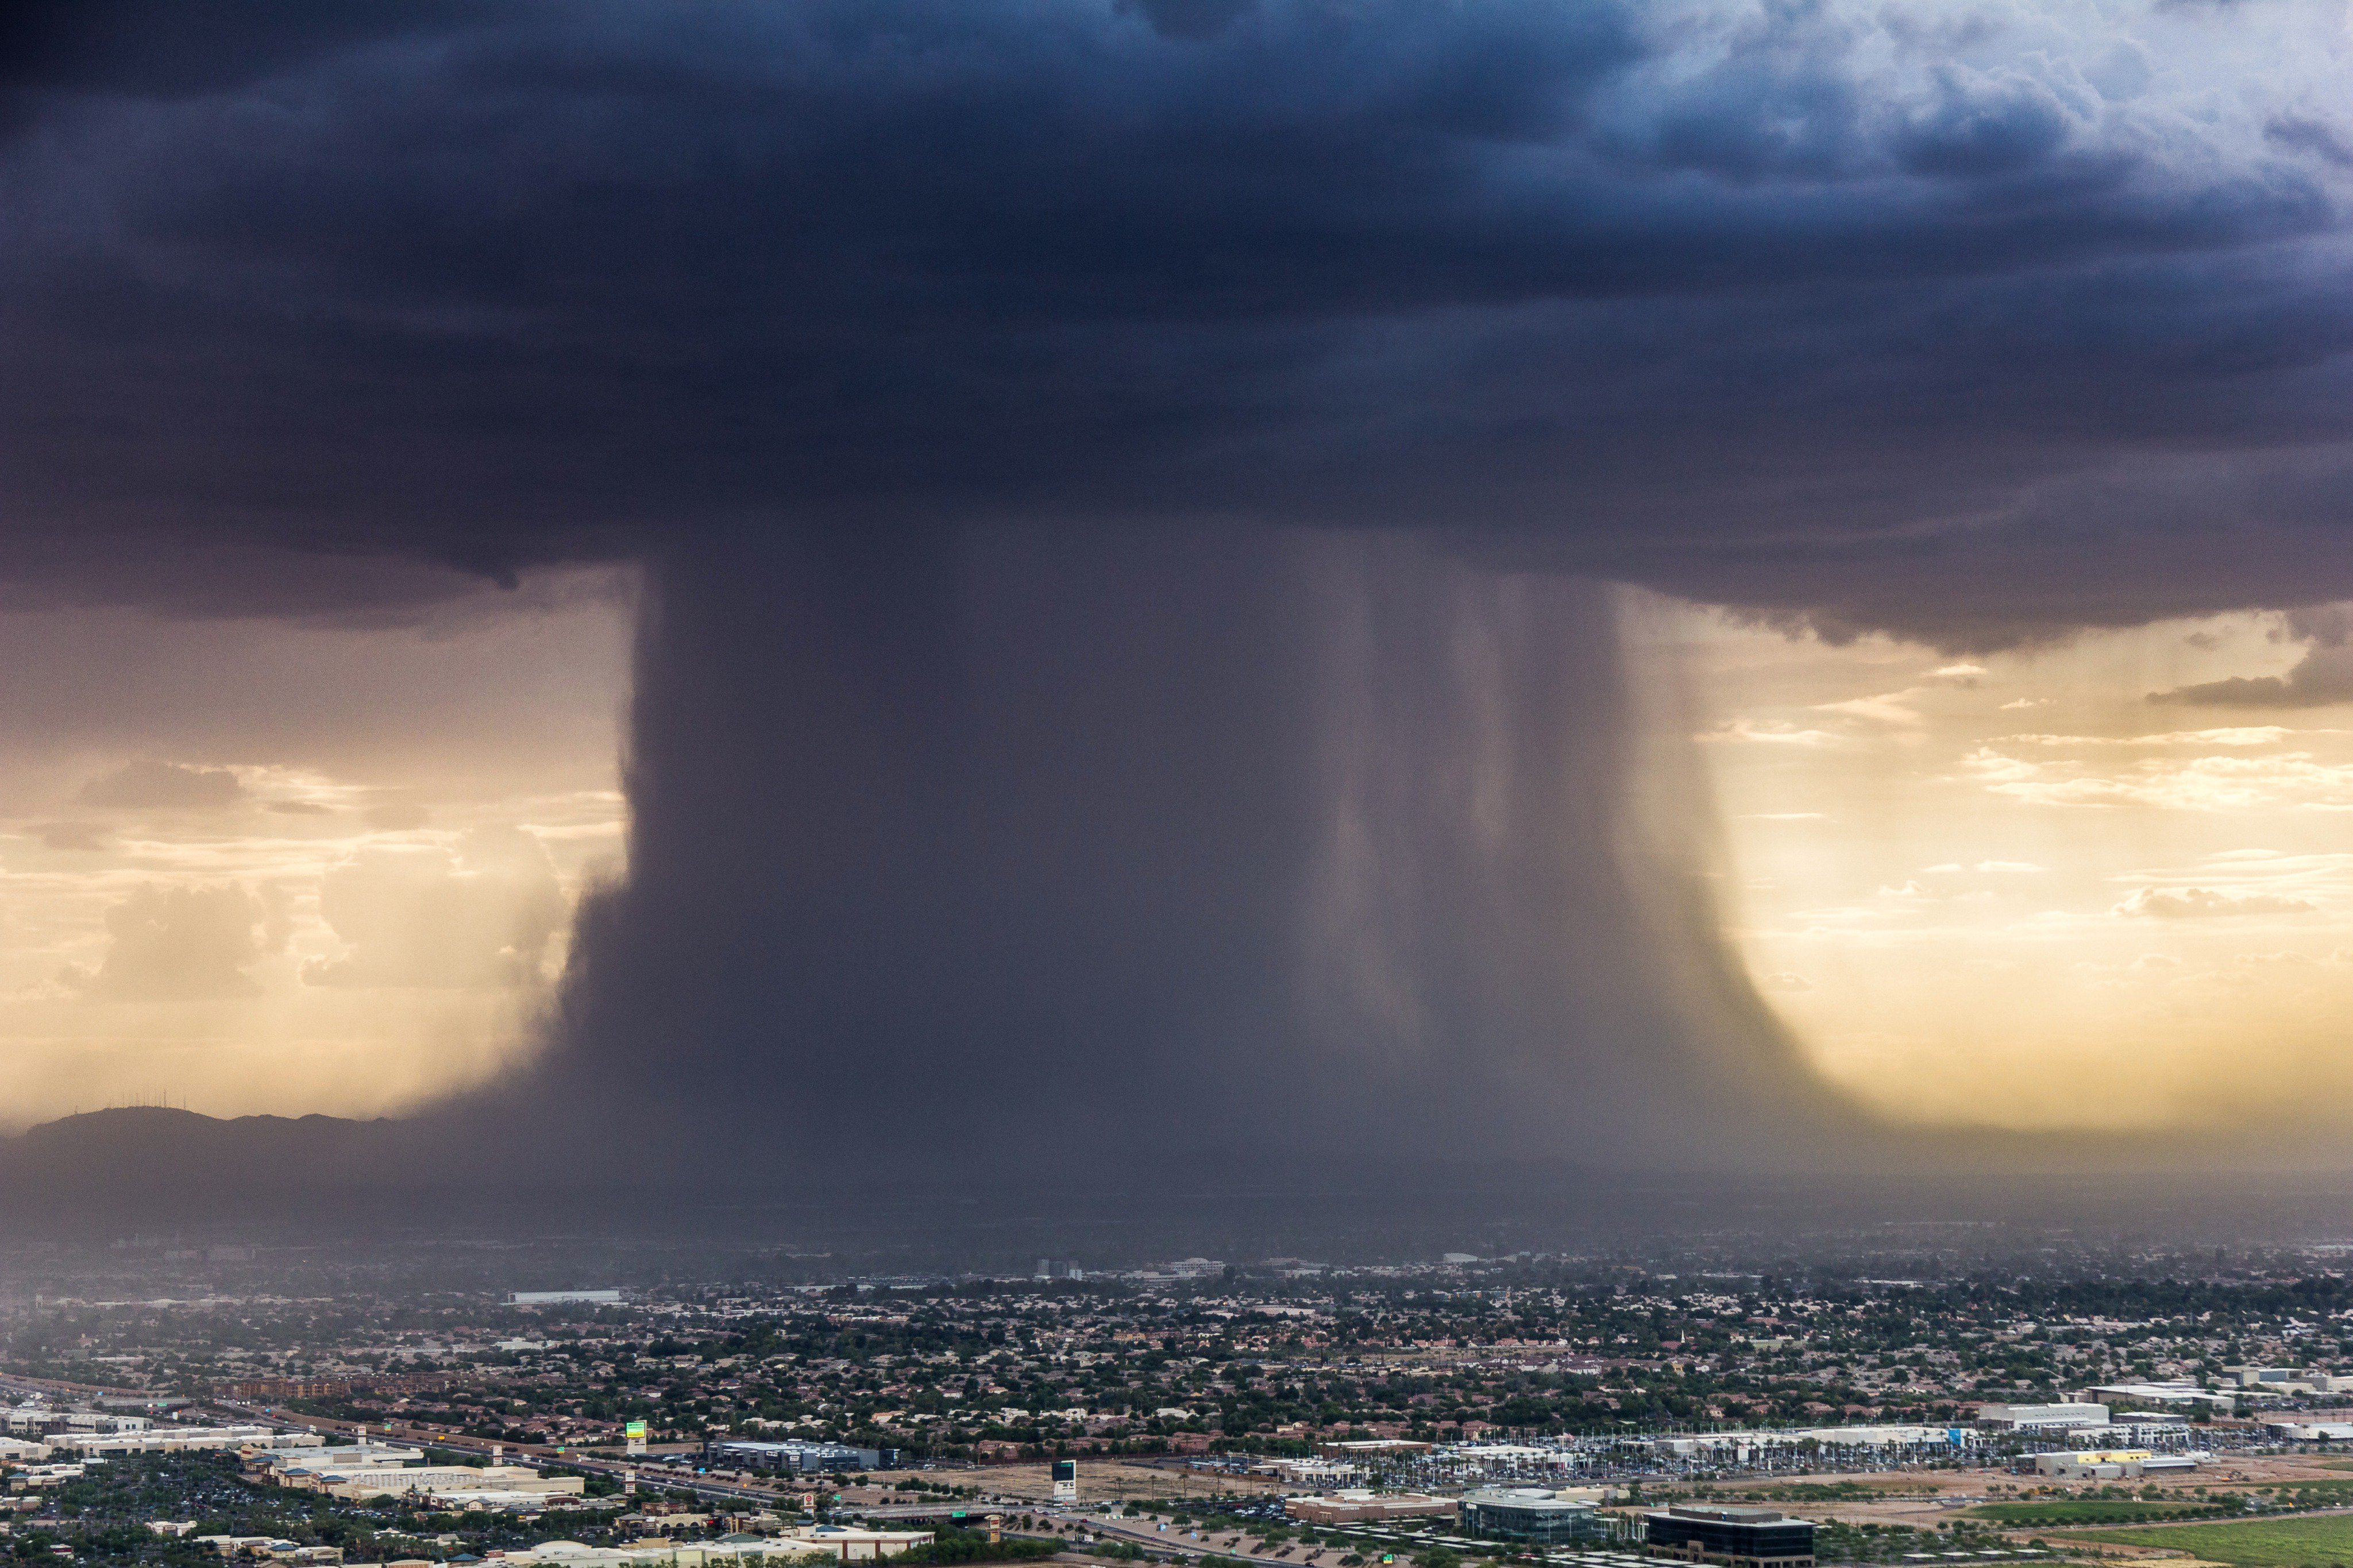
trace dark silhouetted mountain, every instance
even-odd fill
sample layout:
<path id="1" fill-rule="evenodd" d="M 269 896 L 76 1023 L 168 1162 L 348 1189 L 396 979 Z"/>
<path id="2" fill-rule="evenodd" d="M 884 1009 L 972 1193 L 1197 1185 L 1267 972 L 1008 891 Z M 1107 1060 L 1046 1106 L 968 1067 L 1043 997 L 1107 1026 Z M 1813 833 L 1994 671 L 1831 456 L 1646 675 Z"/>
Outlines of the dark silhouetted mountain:
<path id="1" fill-rule="evenodd" d="M 383 1192 L 419 1142 L 415 1125 L 386 1120 L 360 1121 L 319 1115 L 219 1118 L 163 1107 L 117 1107 L 41 1123 L 0 1144 L 0 1209 L 20 1224 L 51 1218 L 67 1223 L 149 1224 L 240 1216 L 280 1218 L 308 1212 L 340 1209 Z"/>

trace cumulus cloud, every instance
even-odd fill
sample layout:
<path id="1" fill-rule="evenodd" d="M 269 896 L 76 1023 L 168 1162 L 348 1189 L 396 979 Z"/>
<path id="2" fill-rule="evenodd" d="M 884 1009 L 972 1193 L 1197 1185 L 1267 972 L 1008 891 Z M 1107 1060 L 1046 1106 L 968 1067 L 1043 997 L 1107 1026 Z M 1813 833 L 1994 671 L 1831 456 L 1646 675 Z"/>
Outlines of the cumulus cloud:
<path id="1" fill-rule="evenodd" d="M 59 977 L 66 985 L 92 1000 L 148 1003 L 233 999 L 259 994 L 259 985 L 247 970 L 284 945 L 289 925 L 282 900 L 273 890 L 259 896 L 234 883 L 210 886 L 143 887 L 105 914 L 111 945 L 96 971 L 69 967 Z"/>
<path id="2" fill-rule="evenodd" d="M 243 795 L 242 784 L 234 771 L 153 760 L 138 760 L 86 783 L 78 797 L 86 805 L 109 807 L 216 810 L 237 805 Z"/>
<path id="3" fill-rule="evenodd" d="M 551 861 L 542 843 L 526 830 L 508 827 L 474 829 L 452 846 L 366 848 L 325 876 L 321 912 L 349 950 L 340 957 L 308 961 L 301 972 L 306 984 L 335 987 L 479 988 L 526 985 L 542 982 L 545 953 L 567 910 Z"/>
<path id="4" fill-rule="evenodd" d="M 2139 889 L 2110 911 L 2117 916 L 2176 920 L 2274 914 L 2299 914 L 2314 912 L 2317 906 L 2302 900 L 2264 893 L 2232 893 L 2194 887 L 2170 890 L 2149 888 Z"/>
<path id="5" fill-rule="evenodd" d="M 363 814 L 364 819 L 369 826 L 388 831 L 409 831 L 423 827 L 431 817 L 426 807 L 410 802 L 385 802 L 370 806 Z"/>

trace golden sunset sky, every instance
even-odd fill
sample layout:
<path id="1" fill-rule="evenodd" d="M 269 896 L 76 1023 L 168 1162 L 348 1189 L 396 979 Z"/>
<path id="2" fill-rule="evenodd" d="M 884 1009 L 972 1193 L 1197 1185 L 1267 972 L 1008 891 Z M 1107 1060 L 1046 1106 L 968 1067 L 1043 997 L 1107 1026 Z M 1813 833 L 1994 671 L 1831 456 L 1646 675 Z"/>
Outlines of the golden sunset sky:
<path id="1" fill-rule="evenodd" d="M 483 588 L 406 624 L 181 618 L 81 607 L 0 613 L 0 1119 L 17 1126 L 81 1109 L 157 1100 L 215 1114 L 391 1113 L 492 1075 L 532 1040 L 532 1024 L 563 961 L 573 904 L 591 878 L 620 870 L 622 815 L 617 761 L 631 616 L 628 577 L 581 571 L 539 578 L 512 595 Z"/>
<path id="2" fill-rule="evenodd" d="M 2353 705 L 2325 700 L 2337 648 L 2314 647 L 2279 616 L 2249 614 L 2084 634 L 2054 644 L 1968 658 L 1876 637 L 1839 646 L 1651 601 L 1634 613 L 1653 652 L 1683 657 L 1703 721 L 1695 736 L 1715 785 L 1730 860 L 1724 902 L 1728 931 L 1758 985 L 1826 1077 L 1899 1121 L 2034 1128 L 2168 1129 L 2231 1126 L 2259 1119 L 2341 1116 L 2353 1098 Z M 2307 659 L 2299 690 L 2265 685 Z M 2327 615 L 2301 616 L 2302 629 L 2334 636 Z"/>
<path id="3" fill-rule="evenodd" d="M 2166 1131 L 2353 1110 L 2353 713 L 2326 699 L 2327 616 L 2252 614 L 2158 625 L 1968 658 L 1877 637 L 1842 643 L 1631 592 L 1622 598 L 1634 670 L 1672 679 L 1680 700 L 1648 710 L 1697 753 L 1715 793 L 1726 862 L 1719 891 L 1726 937 L 1819 1073 L 1886 1117 L 1926 1125 Z M 395 1114 L 487 1079 L 533 1049 L 583 889 L 625 871 L 619 766 L 635 594 L 628 574 L 578 571 L 459 597 L 417 624 L 174 619 L 134 611 L 19 610 L 0 614 L 10 744 L 0 759 L 0 1117 L 16 1126 L 102 1104 L 158 1099 L 214 1113 Z M 2302 707 L 2259 684 L 2309 660 Z"/>

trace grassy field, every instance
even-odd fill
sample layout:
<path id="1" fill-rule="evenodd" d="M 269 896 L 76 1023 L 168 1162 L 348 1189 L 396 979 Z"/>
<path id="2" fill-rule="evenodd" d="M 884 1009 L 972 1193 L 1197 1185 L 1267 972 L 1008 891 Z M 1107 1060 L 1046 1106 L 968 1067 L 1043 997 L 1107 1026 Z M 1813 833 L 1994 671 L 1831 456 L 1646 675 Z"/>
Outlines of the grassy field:
<path id="1" fill-rule="evenodd" d="M 2204 1503 L 2178 1503 L 2124 1499 L 2073 1499 L 2043 1502 L 1992 1503 L 1968 1509 L 1966 1516 L 2016 1526 L 2093 1524 L 2127 1522 L 2194 1515 L 2209 1508 Z"/>
<path id="2" fill-rule="evenodd" d="M 2067 1538 L 2179 1550 L 2207 1561 L 2230 1563 L 2244 1568 L 2316 1568 L 2335 1564 L 2353 1568 L 2353 1516 L 2340 1515 L 2235 1522 L 2200 1523 L 2164 1529 L 2085 1531 Z"/>

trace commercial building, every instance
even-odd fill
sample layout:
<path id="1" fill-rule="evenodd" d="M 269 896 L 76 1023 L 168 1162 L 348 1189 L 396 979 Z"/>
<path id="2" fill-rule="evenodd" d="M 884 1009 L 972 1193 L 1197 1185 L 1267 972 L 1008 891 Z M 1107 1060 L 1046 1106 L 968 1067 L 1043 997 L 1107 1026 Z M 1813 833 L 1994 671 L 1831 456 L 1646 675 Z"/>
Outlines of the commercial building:
<path id="1" fill-rule="evenodd" d="M 1431 1517 L 1453 1519 L 1458 1508 L 1452 1500 L 1411 1493 L 1378 1493 L 1364 1489 L 1347 1489 L 1334 1494 L 1286 1498 L 1283 1504 L 1289 1517 L 1309 1523 L 1325 1525 L 1378 1521 L 1393 1519 Z"/>
<path id="2" fill-rule="evenodd" d="M 1315 1454 L 1321 1458 L 1360 1462 L 1389 1458 L 1402 1458 L 1429 1451 L 1433 1447 L 1430 1443 L 1396 1438 L 1364 1439 L 1324 1441 L 1315 1444 Z"/>
<path id="3" fill-rule="evenodd" d="M 2160 1411 L 2119 1411 L 2115 1417 L 2115 1426 L 2127 1430 L 2170 1431 L 2185 1431 L 2189 1418 L 2177 1410 Z"/>
<path id="4" fill-rule="evenodd" d="M 416 1492 L 461 1505 L 470 1494 L 503 1493 L 500 1506 L 505 1506 L 508 1500 L 530 1500 L 543 1504 L 554 1498 L 582 1496 L 586 1489 L 584 1477 L 546 1477 L 526 1467 L 494 1465 L 486 1467 L 427 1466 L 355 1469 L 327 1474 L 315 1482 L 314 1489 L 349 1500 Z"/>
<path id="5" fill-rule="evenodd" d="M 1269 1468 L 1279 1478 L 1294 1485 L 1321 1491 L 1332 1491 L 1360 1484 L 1366 1478 L 1363 1467 L 1341 1461 L 1309 1458 L 1282 1458 L 1272 1461 Z"/>
<path id="6" fill-rule="evenodd" d="M 2080 1480 L 2139 1479 L 2152 1454 L 2147 1449 L 2115 1449 L 2047 1453 L 2035 1456 L 2034 1463 L 2036 1474 L 2058 1479 Z"/>
<path id="7" fill-rule="evenodd" d="M 18 1487 L 31 1489 L 57 1486 L 83 1479 L 87 1472 L 84 1465 L 79 1463 L 29 1464 L 15 1471 L 10 1479 Z"/>
<path id="8" fill-rule="evenodd" d="M 2075 1428 L 2105 1426 L 2111 1424 L 2110 1407 L 2105 1404 L 2064 1403 L 2051 1405 L 1980 1405 L 1976 1417 L 1980 1425 L 1999 1429 L 2026 1432 L 2067 1430 Z"/>
<path id="9" fill-rule="evenodd" d="M 1487 1539 L 1517 1542 L 1546 1547 L 1600 1542 L 1610 1533 L 1590 1500 L 1560 1496 L 1543 1489 L 1485 1489 L 1466 1493 L 1461 1503 L 1461 1525 L 1467 1533 Z"/>
<path id="10" fill-rule="evenodd" d="M 803 1439 L 763 1440 L 706 1440 L 703 1458 L 711 1468 L 800 1474 L 836 1473 L 892 1468 L 897 1464 L 900 1450 L 863 1448 L 833 1443 Z"/>
<path id="11" fill-rule="evenodd" d="M 2280 1420 L 2264 1422 L 2265 1428 L 2285 1441 L 2325 1443 L 2346 1443 L 2353 1440 L 2353 1424 L 2330 1422 L 2302 1422 Z"/>
<path id="12" fill-rule="evenodd" d="M 248 1474 L 262 1473 L 289 1488 L 316 1491 L 350 1501 L 415 1492 L 430 1495 L 449 1507 L 513 1508 L 547 1505 L 551 1500 L 583 1496 L 586 1479 L 579 1477 L 547 1477 L 528 1467 L 499 1464 L 483 1467 L 426 1464 L 423 1449 L 385 1445 L 364 1445 L 253 1454 Z"/>
<path id="13" fill-rule="evenodd" d="M 2115 1403 L 2149 1404 L 2180 1407 L 2202 1405 L 2226 1412 L 2237 1403 L 2237 1396 L 2231 1392 L 2211 1393 L 2186 1380 L 2163 1382 L 2126 1383 L 2094 1387 L 2089 1391 L 2093 1396 Z"/>
<path id="14" fill-rule="evenodd" d="M 54 1432 L 45 1439 L 54 1451 L 83 1455 L 126 1454 L 243 1447 L 269 1434 L 263 1426 L 185 1427 L 164 1426 L 145 1430 L 121 1432 Z"/>
<path id="15" fill-rule="evenodd" d="M 374 1445 L 248 1453 L 246 1475 L 303 1489 L 323 1489 L 337 1479 L 348 1479 L 358 1475 L 408 1468 L 424 1464 L 426 1454 L 420 1448 Z"/>
<path id="16" fill-rule="evenodd" d="M 1662 1455 L 1707 1463 L 1748 1464 L 1770 1460 L 1798 1451 L 1865 1456 L 1881 1462 L 1914 1458 L 1943 1458 L 1982 1440 L 1981 1435 L 1968 1428 L 1901 1424 L 1874 1424 L 1844 1426 L 1761 1430 L 1744 1429 L 1626 1440 L 1629 1446 L 1644 1446 Z"/>
<path id="17" fill-rule="evenodd" d="M 548 1542 L 529 1549 L 508 1550 L 499 1561 L 506 1564 L 544 1564 L 555 1568 L 732 1568 L 744 1563 L 770 1563 L 807 1556 L 828 1555 L 841 1563 L 871 1562 L 898 1555 L 913 1547 L 931 1544 L 932 1532 L 864 1531 L 835 1527 L 804 1527 L 780 1534 L 739 1534 L 706 1542 L 675 1542 L 666 1539 L 637 1540 L 608 1547 L 594 1547 L 570 1541 Z"/>
<path id="18" fill-rule="evenodd" d="M 2295 1395 L 2353 1390 L 2353 1378 L 2295 1368 L 2242 1365 L 2227 1367 L 2223 1371 L 2240 1388 L 2286 1395 Z"/>
<path id="19" fill-rule="evenodd" d="M 1726 1564 L 1734 1568 L 1815 1568 L 1815 1522 L 1789 1518 L 1772 1509 L 1746 1507 L 1680 1506 L 1643 1515 L 1646 1544 L 1652 1552 L 1694 1562 Z"/>
<path id="20" fill-rule="evenodd" d="M 769 1540 L 770 1550 L 795 1554 L 823 1552 L 843 1563 L 870 1562 L 898 1555 L 914 1547 L 930 1545 L 934 1539 L 934 1531 L 893 1531 L 826 1525 L 797 1527 Z"/>
<path id="21" fill-rule="evenodd" d="M 619 1304 L 623 1299 L 623 1293 L 617 1289 L 513 1292 L 511 1298 L 512 1304 L 518 1306 L 531 1306 L 569 1304 L 607 1305 Z"/>

